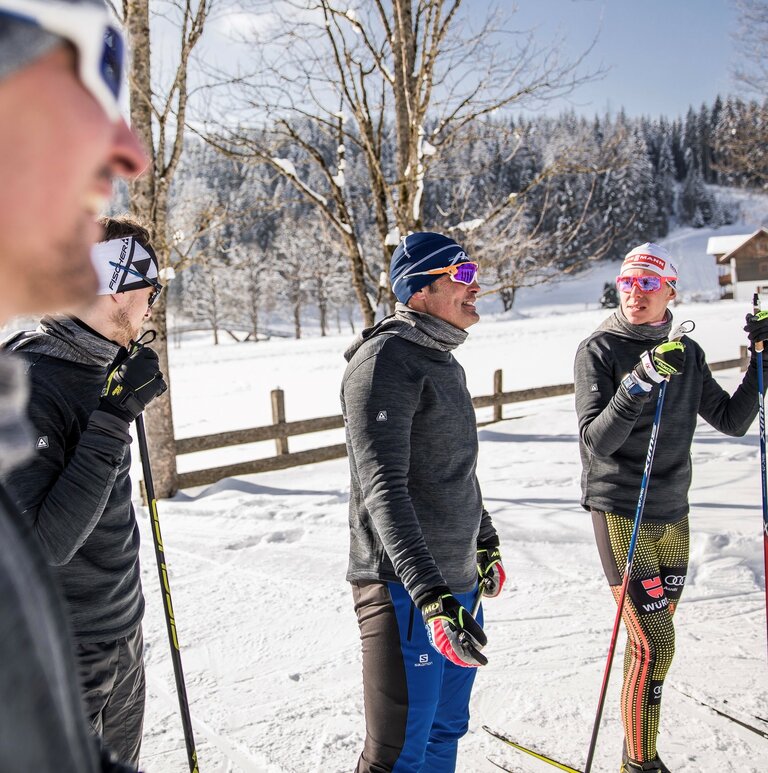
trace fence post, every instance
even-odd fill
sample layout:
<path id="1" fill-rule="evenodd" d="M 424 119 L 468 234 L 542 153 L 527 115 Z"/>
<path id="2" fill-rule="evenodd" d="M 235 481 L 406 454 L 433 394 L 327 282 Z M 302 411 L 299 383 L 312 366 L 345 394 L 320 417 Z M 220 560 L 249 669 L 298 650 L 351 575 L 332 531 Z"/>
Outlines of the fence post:
<path id="1" fill-rule="evenodd" d="M 494 370 L 493 383 L 493 394 L 496 399 L 494 402 L 493 411 L 493 421 L 498 422 L 502 420 L 502 404 L 498 399 L 503 392 L 502 373 L 502 369 Z"/>
<path id="2" fill-rule="evenodd" d="M 740 369 L 743 373 L 746 371 L 749 365 L 750 357 L 750 350 L 748 346 L 742 345 L 740 348 L 740 361 L 741 359 Z"/>
<path id="3" fill-rule="evenodd" d="M 286 424 L 284 393 L 282 389 L 279 388 L 271 391 L 272 417 L 272 423 L 275 425 L 282 425 Z M 283 435 L 275 439 L 277 455 L 283 455 L 289 453 L 287 436 Z"/>

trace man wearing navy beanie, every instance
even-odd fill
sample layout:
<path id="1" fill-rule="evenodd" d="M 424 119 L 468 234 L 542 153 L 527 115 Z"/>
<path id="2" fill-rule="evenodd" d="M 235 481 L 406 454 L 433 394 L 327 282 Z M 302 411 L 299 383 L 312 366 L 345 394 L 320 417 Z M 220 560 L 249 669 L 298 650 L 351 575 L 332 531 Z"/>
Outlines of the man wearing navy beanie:
<path id="1" fill-rule="evenodd" d="M 463 371 L 451 352 L 467 338 L 467 328 L 477 322 L 478 266 L 455 241 L 435 232 L 408 234 L 394 251 L 390 267 L 391 286 L 398 301 L 394 314 L 361 334 L 344 355 L 348 361 L 341 392 L 351 473 L 350 519 L 350 556 L 347 578 L 351 583 L 362 643 L 366 737 L 356 773 L 450 773 L 456 766 L 458 741 L 468 730 L 470 695 L 477 667 L 485 664 L 482 607 L 475 618 L 470 613 L 481 583 L 483 596 L 497 597 L 505 580 L 496 531 L 483 504 L 476 473 L 478 445 L 474 411 Z"/>

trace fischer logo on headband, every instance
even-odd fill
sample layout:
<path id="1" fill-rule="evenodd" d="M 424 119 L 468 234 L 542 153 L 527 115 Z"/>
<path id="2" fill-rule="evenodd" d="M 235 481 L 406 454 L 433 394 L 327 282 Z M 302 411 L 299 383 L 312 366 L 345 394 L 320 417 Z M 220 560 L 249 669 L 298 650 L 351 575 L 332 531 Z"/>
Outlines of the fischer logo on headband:
<path id="1" fill-rule="evenodd" d="M 111 294 L 117 293 L 119 290 L 121 280 L 127 276 L 125 271 L 121 270 L 122 266 L 126 265 L 126 260 L 128 256 L 128 252 L 131 239 L 126 238 L 120 240 L 122 246 L 120 252 L 117 262 L 119 265 L 115 267 L 109 283 L 109 288 L 112 292 Z"/>
<path id="2" fill-rule="evenodd" d="M 95 244 L 91 252 L 91 260 L 99 278 L 98 295 L 110 295 L 147 287 L 147 283 L 141 276 L 145 276 L 149 279 L 157 280 L 159 275 L 157 258 L 151 247 L 144 247 L 133 237 L 125 237 Z"/>

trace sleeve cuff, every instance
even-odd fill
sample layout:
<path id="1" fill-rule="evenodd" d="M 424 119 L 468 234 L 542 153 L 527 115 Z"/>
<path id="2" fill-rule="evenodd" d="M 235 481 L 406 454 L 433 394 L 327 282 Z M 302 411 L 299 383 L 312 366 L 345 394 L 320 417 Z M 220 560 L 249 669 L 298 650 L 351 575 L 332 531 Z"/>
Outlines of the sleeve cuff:
<path id="1" fill-rule="evenodd" d="M 99 410 L 95 410 L 91 415 L 87 428 L 122 441 L 126 443 L 131 443 L 131 437 L 129 433 L 129 423 L 125 420 L 107 412 Z"/>

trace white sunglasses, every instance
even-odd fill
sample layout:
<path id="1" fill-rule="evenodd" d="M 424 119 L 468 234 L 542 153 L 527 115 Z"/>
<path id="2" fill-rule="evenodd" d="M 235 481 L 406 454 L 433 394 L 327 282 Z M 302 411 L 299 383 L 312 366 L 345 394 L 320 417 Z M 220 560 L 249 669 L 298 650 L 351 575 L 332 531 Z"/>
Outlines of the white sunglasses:
<path id="1" fill-rule="evenodd" d="M 94 97 L 112 121 L 117 121 L 121 116 L 119 99 L 122 83 L 125 45 L 122 34 L 117 24 L 103 6 L 75 4 L 53 0 L 0 0 L 0 15 L 9 16 L 35 25 L 72 43 L 78 51 L 78 75 L 83 85 Z"/>

